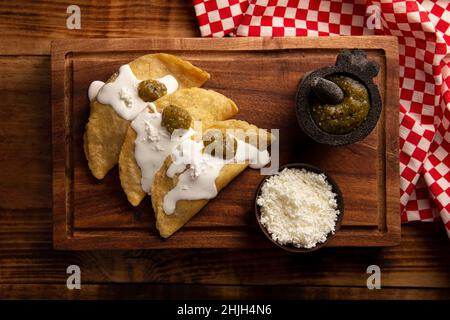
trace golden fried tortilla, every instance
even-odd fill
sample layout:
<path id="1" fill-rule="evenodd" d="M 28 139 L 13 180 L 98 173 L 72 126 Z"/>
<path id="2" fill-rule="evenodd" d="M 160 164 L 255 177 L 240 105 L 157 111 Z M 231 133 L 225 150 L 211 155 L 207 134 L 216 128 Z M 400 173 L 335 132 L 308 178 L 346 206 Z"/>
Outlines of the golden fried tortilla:
<path id="1" fill-rule="evenodd" d="M 207 90 L 199 88 L 181 89 L 170 95 L 165 96 L 157 100 L 155 103 L 157 111 L 160 112 L 166 107 L 170 105 L 175 105 L 188 111 L 194 121 L 202 121 L 202 128 L 206 129 L 218 120 L 225 120 L 230 118 L 237 114 L 238 109 L 234 102 L 230 99 L 221 94 L 211 90 Z M 145 192 L 141 189 L 141 171 L 135 159 L 134 152 L 134 143 L 136 139 L 136 133 L 133 128 L 129 125 L 121 150 L 119 160 L 119 174 L 122 187 L 129 201 L 133 206 L 137 206 L 145 196 Z"/>
<path id="2" fill-rule="evenodd" d="M 156 218 L 156 226 L 162 237 L 166 238 L 170 236 L 183 226 L 187 222 L 207 204 L 210 199 L 194 200 L 181 200 L 177 202 L 175 212 L 170 215 L 165 214 L 163 207 L 164 196 L 177 185 L 178 175 L 173 178 L 169 178 L 166 173 L 172 162 L 170 155 L 165 161 L 162 167 L 156 174 L 151 188 L 152 200 L 152 204 Z M 215 182 L 218 193 L 225 187 L 248 166 L 248 162 L 240 164 L 225 164 Z M 214 124 L 209 129 L 217 128 L 218 129 L 232 129 L 253 130 L 261 136 L 266 136 L 269 144 L 272 138 L 271 135 L 267 136 L 268 134 L 266 130 L 259 129 L 255 126 L 244 121 L 236 120 L 226 120 Z"/>
<path id="3" fill-rule="evenodd" d="M 103 105 L 94 99 L 91 103 L 90 115 L 84 136 L 84 148 L 89 167 L 93 175 L 98 179 L 102 179 L 106 174 L 119 160 L 119 154 L 130 122 L 120 117 L 110 105 Z M 158 53 L 143 56 L 129 63 L 130 67 L 137 79 L 143 80 L 150 79 L 157 79 L 169 74 L 175 77 L 179 85 L 179 89 L 202 86 L 209 78 L 208 73 L 194 66 L 190 63 L 173 55 Z M 107 81 L 113 81 L 116 75 L 114 75 Z"/>

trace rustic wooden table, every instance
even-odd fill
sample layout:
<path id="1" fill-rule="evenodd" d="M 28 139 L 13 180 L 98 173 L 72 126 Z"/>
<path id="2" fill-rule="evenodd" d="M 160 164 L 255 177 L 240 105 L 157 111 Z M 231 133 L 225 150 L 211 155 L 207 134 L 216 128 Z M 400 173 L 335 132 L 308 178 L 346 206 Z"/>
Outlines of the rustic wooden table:
<path id="1" fill-rule="evenodd" d="M 52 249 L 52 204 L 51 171 L 50 41 L 54 39 L 96 37 L 192 37 L 199 36 L 191 1 L 129 1 L 121 0 L 104 7 L 95 1 L 76 1 L 81 9 L 81 30 L 70 30 L 66 28 L 67 8 L 70 4 L 59 1 L 20 1 L 0 3 L 0 107 L 0 298 L 239 298 L 302 298 L 371 299 L 450 298 L 450 244 L 440 223 L 422 223 L 403 225 L 401 246 L 382 249 L 358 249 L 344 248 L 324 249 L 316 253 L 298 256 L 274 250 L 171 250 L 74 252 L 56 251 Z M 80 265 L 82 272 L 82 290 L 68 290 L 66 286 L 66 267 L 73 264 Z M 381 290 L 368 290 L 366 268 L 373 263 L 381 267 Z"/>

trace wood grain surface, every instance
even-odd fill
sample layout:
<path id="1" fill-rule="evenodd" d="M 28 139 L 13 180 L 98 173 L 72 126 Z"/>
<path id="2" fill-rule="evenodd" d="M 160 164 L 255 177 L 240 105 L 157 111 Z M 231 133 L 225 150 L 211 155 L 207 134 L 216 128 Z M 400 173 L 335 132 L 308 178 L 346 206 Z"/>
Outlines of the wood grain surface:
<path id="1" fill-rule="evenodd" d="M 120 66 L 144 54 L 155 52 L 168 52 L 184 58 L 210 73 L 212 77 L 203 87 L 219 91 L 234 100 L 239 108 L 238 119 L 245 120 L 262 128 L 279 130 L 279 164 L 303 162 L 319 166 L 331 174 L 340 186 L 344 196 L 345 212 L 342 227 L 329 246 L 380 246 L 397 245 L 400 239 L 398 156 L 398 90 L 389 88 L 398 88 L 398 53 L 396 37 L 335 37 L 330 39 L 322 38 L 233 38 L 223 39 L 167 38 L 76 40 L 60 40 L 52 43 L 52 72 L 54 223 L 54 247 L 61 249 L 144 249 L 167 248 L 264 248 L 272 246 L 259 231 L 253 211 L 255 190 L 263 177 L 258 170 L 247 169 L 180 230 L 168 239 L 161 238 L 155 227 L 154 214 L 148 198 L 136 209 L 128 203 L 120 185 L 117 170 L 113 170 L 101 182 L 92 177 L 83 151 L 83 137 L 89 113 L 89 103 L 86 93 L 90 83 L 97 79 L 106 81 Z M 339 49 L 356 47 L 365 49 L 370 58 L 378 62 L 381 70 L 375 80 L 382 97 L 383 111 L 376 129 L 365 139 L 349 146 L 332 147 L 315 143 L 303 134 L 296 120 L 294 102 L 298 83 L 306 72 L 334 64 Z"/>
<path id="2" fill-rule="evenodd" d="M 82 298 L 93 299 L 126 298 L 238 298 L 381 299 L 450 299 L 450 246 L 441 223 L 411 223 L 402 226 L 401 246 L 379 249 L 327 248 L 311 255 L 299 256 L 281 252 L 277 249 L 255 250 L 204 249 L 188 250 L 93 251 L 85 252 L 56 251 L 52 249 L 51 118 L 50 94 L 51 90 L 50 57 L 50 40 L 58 38 L 110 37 L 140 36 L 129 25 L 135 18 L 127 8 L 129 1 L 122 0 L 103 5 L 93 1 L 78 1 L 83 15 L 89 16 L 88 22 L 82 19 L 82 30 L 66 30 L 65 25 L 65 9 L 69 3 L 54 1 L 17 1 L 0 3 L 0 69 L 0 92 L 2 99 L 0 113 L 0 298 Z M 190 1 L 145 1 L 135 3 L 133 11 L 145 14 L 139 25 L 140 30 L 148 29 L 145 36 L 186 37 L 199 35 Z M 65 283 L 67 278 L 66 267 L 72 264 L 80 265 L 82 272 L 82 291 L 67 290 Z M 382 290 L 368 290 L 366 268 L 374 263 L 382 269 Z M 120 15 L 112 8 L 122 7 Z M 164 28 L 158 28 L 158 21 L 162 21 Z"/>

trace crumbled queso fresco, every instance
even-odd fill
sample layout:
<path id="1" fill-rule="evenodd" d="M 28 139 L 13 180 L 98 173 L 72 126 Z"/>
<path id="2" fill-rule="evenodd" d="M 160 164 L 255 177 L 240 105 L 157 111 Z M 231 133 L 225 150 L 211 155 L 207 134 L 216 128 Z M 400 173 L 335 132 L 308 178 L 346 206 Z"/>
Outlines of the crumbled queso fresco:
<path id="1" fill-rule="evenodd" d="M 327 180 L 325 175 L 312 172 L 302 169 L 287 168 L 279 173 L 267 179 L 262 187 L 260 195 L 257 200 L 261 212 L 260 221 L 275 241 L 283 245 L 289 244 L 301 248 L 314 248 L 317 244 L 325 242 L 329 233 L 334 233 L 336 223 L 339 213 L 336 196 Z"/>

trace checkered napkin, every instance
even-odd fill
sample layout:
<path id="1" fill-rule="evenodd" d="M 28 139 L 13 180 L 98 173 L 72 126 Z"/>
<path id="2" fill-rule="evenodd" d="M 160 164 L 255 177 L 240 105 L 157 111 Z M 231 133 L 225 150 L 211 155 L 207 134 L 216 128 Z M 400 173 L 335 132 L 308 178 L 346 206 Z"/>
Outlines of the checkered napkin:
<path id="1" fill-rule="evenodd" d="M 441 218 L 450 238 L 450 88 L 450 0 L 431 1 L 427 0 L 370 0 L 366 1 L 336 0 L 308 1 L 298 0 L 193 0 L 202 36 L 206 37 L 241 36 L 325 36 L 348 35 L 393 35 L 398 37 L 400 56 L 400 160 L 401 216 L 402 222 L 417 221 L 433 221 Z"/>

